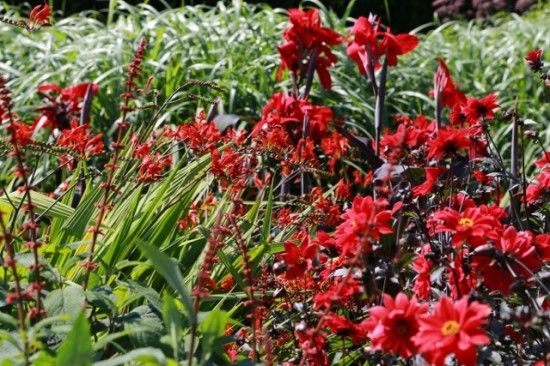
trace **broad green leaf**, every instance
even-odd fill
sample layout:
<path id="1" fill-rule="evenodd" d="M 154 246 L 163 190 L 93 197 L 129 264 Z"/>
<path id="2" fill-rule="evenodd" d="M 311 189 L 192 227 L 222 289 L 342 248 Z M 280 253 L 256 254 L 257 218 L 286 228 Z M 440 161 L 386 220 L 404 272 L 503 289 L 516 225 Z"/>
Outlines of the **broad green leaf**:
<path id="1" fill-rule="evenodd" d="M 168 283 L 179 295 L 186 308 L 191 324 L 196 324 L 196 315 L 194 311 L 190 295 L 184 284 L 184 280 L 176 262 L 156 248 L 143 242 L 137 242 L 141 250 L 152 263 L 155 268 L 164 278 Z"/>
<path id="2" fill-rule="evenodd" d="M 83 311 L 81 311 L 74 321 L 72 329 L 65 340 L 60 346 L 57 357 L 57 365 L 60 366 L 74 365 L 85 366 L 92 365 L 92 356 L 93 354 L 91 340 L 91 336 L 88 322 Z"/>
<path id="3" fill-rule="evenodd" d="M 74 316 L 78 315 L 84 307 L 86 303 L 86 298 L 85 293 L 82 287 L 75 284 L 71 284 L 64 288 L 51 291 L 46 297 L 44 301 L 44 305 L 47 311 L 49 316 L 67 314 Z"/>
<path id="4" fill-rule="evenodd" d="M 93 366 L 108 366 L 131 365 L 136 364 L 140 365 L 155 366 L 162 366 L 167 365 L 167 361 L 165 356 L 163 352 L 155 348 L 147 347 L 133 350 L 123 355 L 107 360 L 93 363 Z"/>

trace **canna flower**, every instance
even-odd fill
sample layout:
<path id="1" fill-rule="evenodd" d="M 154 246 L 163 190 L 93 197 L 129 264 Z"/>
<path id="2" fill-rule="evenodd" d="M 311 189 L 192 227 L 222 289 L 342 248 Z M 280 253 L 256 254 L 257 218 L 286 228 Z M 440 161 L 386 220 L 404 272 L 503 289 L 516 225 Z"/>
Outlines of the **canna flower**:
<path id="1" fill-rule="evenodd" d="M 331 89 L 331 77 L 327 69 L 338 61 L 330 49 L 330 47 L 342 43 L 342 39 L 337 33 L 330 29 L 322 26 L 319 11 L 315 9 L 304 10 L 298 9 L 289 9 L 288 14 L 291 24 L 290 28 L 286 29 L 283 34 L 285 42 L 278 47 L 281 60 L 278 73 L 278 79 L 282 78 L 282 72 L 286 69 L 290 70 L 294 75 L 296 79 L 301 78 L 306 78 L 312 62 L 314 63 L 315 71 L 318 73 L 321 84 L 326 89 Z"/>
<path id="2" fill-rule="evenodd" d="M 489 343 L 490 339 L 487 333 L 483 328 L 487 323 L 491 311 L 490 307 L 475 301 L 469 303 L 466 296 L 455 302 L 447 297 L 443 297 L 436 303 L 433 313 L 421 315 L 418 319 L 419 324 L 418 333 L 413 339 L 420 352 L 429 363 L 436 366 L 444 366 L 446 358 L 453 354 L 459 363 L 465 366 L 475 366 L 477 358 L 477 347 Z"/>
<path id="3" fill-rule="evenodd" d="M 465 95 L 457 88 L 451 76 L 448 68 L 443 59 L 439 58 L 438 61 L 438 67 L 434 77 L 434 89 L 433 94 L 440 98 L 441 104 L 444 107 L 448 107 L 453 108 L 456 104 L 461 105 L 466 103 L 467 99 Z"/>
<path id="4" fill-rule="evenodd" d="M 374 350 L 381 350 L 398 355 L 405 358 L 408 358 L 418 353 L 418 347 L 413 341 L 413 337 L 417 334 L 419 327 L 418 318 L 427 312 L 427 305 L 418 304 L 414 296 L 410 301 L 405 294 L 401 292 L 394 299 L 387 294 L 383 294 L 384 306 L 375 306 L 368 310 L 370 315 L 365 323 L 365 327 L 368 332 L 368 336 L 371 340 L 371 345 Z"/>
<path id="5" fill-rule="evenodd" d="M 542 59 L 543 52 L 542 48 L 537 50 L 533 50 L 529 51 L 525 57 L 525 59 L 530 69 L 535 72 L 540 72 L 543 66 Z"/>
<path id="6" fill-rule="evenodd" d="M 359 17 L 350 32 L 354 37 L 353 41 L 348 44 L 347 50 L 347 54 L 357 65 L 361 74 L 371 73 L 380 67 L 380 58 L 385 55 L 388 61 L 388 66 L 397 66 L 398 56 L 409 53 L 417 47 L 418 43 L 418 38 L 410 34 L 392 34 L 389 29 L 386 31 L 380 31 L 380 24 L 376 17 L 371 16 L 371 18 Z"/>
<path id="7" fill-rule="evenodd" d="M 52 15 L 51 10 L 49 6 L 45 0 L 44 3 L 33 8 L 29 15 L 29 19 L 30 27 L 34 29 L 41 26 L 50 26 L 50 19 Z"/>

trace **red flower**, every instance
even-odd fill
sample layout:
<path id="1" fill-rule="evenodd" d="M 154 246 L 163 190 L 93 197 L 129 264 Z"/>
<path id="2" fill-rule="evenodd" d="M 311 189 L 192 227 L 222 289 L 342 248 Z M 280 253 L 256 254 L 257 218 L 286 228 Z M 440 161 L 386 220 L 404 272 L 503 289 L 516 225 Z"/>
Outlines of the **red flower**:
<path id="1" fill-rule="evenodd" d="M 525 57 L 525 61 L 526 60 L 529 67 L 532 71 L 536 72 L 540 71 L 543 65 L 542 60 L 543 49 L 539 49 L 537 50 L 533 50 L 529 51 Z"/>
<path id="2" fill-rule="evenodd" d="M 436 304 L 432 314 L 425 314 L 419 317 L 419 332 L 413 339 L 420 351 L 428 362 L 436 366 L 444 366 L 446 357 L 454 354 L 457 360 L 464 366 L 475 366 L 477 358 L 477 346 L 490 343 L 490 339 L 483 327 L 488 321 L 491 311 L 490 307 L 475 301 L 469 304 L 466 296 L 456 302 L 447 297 L 442 297 Z"/>
<path id="3" fill-rule="evenodd" d="M 533 236 L 530 232 L 522 231 L 518 232 L 512 225 L 503 232 L 501 239 L 495 242 L 495 247 L 497 251 L 505 256 L 504 260 L 507 264 L 487 256 L 477 255 L 474 257 L 473 264 L 483 277 L 483 282 L 489 289 L 499 291 L 506 296 L 511 293 L 510 286 L 519 279 L 528 280 L 532 278 L 532 273 L 537 271 L 542 267 L 542 262 L 537 253 L 537 248 L 533 241 Z"/>
<path id="4" fill-rule="evenodd" d="M 383 294 L 384 306 L 376 306 L 369 309 L 370 315 L 365 324 L 365 327 L 368 332 L 368 336 L 371 340 L 371 345 L 374 350 L 381 350 L 402 356 L 401 357 L 408 358 L 416 354 L 418 349 L 412 339 L 417 334 L 419 325 L 417 318 L 427 312 L 427 305 L 419 305 L 414 297 L 410 301 L 405 294 L 401 292 L 396 296 L 395 300 L 387 294 Z"/>
<path id="5" fill-rule="evenodd" d="M 62 131 L 57 141 L 57 145 L 70 148 L 76 151 L 85 157 L 90 157 L 90 156 L 102 153 L 104 149 L 104 145 L 102 139 L 103 134 L 93 135 L 86 124 L 80 126 L 76 120 L 71 120 L 70 128 Z"/>
<path id="6" fill-rule="evenodd" d="M 217 126 L 212 122 L 207 122 L 205 114 L 203 110 L 195 119 L 194 123 L 181 125 L 177 127 L 175 131 L 166 131 L 167 136 L 183 142 L 198 155 L 203 155 L 212 149 L 221 139 L 221 133 Z"/>
<path id="7" fill-rule="evenodd" d="M 469 148 L 471 144 L 468 131 L 463 129 L 457 129 L 443 128 L 438 130 L 434 139 L 428 141 L 428 149 L 427 156 L 431 159 L 438 159 L 451 156 L 458 154 L 460 150 Z"/>
<path id="8" fill-rule="evenodd" d="M 486 243 L 488 239 L 495 240 L 499 240 L 499 234 L 502 230 L 502 225 L 490 207 L 485 206 L 466 208 L 463 212 L 459 212 L 449 207 L 436 211 L 428 221 L 431 234 L 449 232 L 453 234 L 452 243 L 456 246 L 460 246 L 466 242 L 473 246 L 478 246 Z"/>
<path id="9" fill-rule="evenodd" d="M 534 242 L 538 252 L 541 259 L 546 262 L 550 261 L 550 234 L 540 234 L 535 237 Z"/>
<path id="10" fill-rule="evenodd" d="M 39 93 L 45 96 L 47 100 L 47 104 L 39 108 L 41 113 L 36 119 L 34 123 L 33 128 L 49 127 L 53 129 L 55 128 L 63 130 L 70 127 L 70 121 L 80 118 L 81 108 L 81 103 L 86 95 L 89 87 L 93 96 L 96 95 L 99 89 L 97 84 L 86 82 L 63 88 L 56 84 L 47 84 L 39 86 L 37 90 Z"/>
<path id="11" fill-rule="evenodd" d="M 158 180 L 162 177 L 162 173 L 172 164 L 172 160 L 171 155 L 164 156 L 159 153 L 155 153 L 144 157 L 139 168 L 138 175 L 138 180 L 142 182 L 154 182 Z"/>
<path id="12" fill-rule="evenodd" d="M 290 240 L 284 243 L 285 251 L 281 256 L 286 265 L 285 277 L 290 280 L 298 278 L 304 275 L 311 265 L 311 261 L 317 256 L 318 248 L 316 245 L 311 242 L 307 233 L 301 232 L 294 240 Z M 300 241 L 300 246 L 295 243 L 296 240 Z"/>
<path id="13" fill-rule="evenodd" d="M 383 209 L 385 202 L 379 201 L 375 201 L 369 196 L 365 197 L 357 196 L 353 200 L 352 207 L 341 216 L 344 222 L 337 227 L 334 235 L 335 245 L 339 250 L 342 255 L 355 254 L 357 250 L 361 250 L 370 251 L 370 244 L 369 240 L 380 240 L 381 234 L 388 234 L 392 232 L 391 221 L 391 211 Z"/>
<path id="14" fill-rule="evenodd" d="M 38 5 L 32 9 L 29 15 L 29 19 L 31 27 L 40 26 L 47 26 L 51 25 L 50 23 L 50 19 L 52 15 L 48 4 L 47 4 L 45 0 L 43 5 Z"/>
<path id="15" fill-rule="evenodd" d="M 495 117 L 494 110 L 499 107 L 496 95 L 490 94 L 480 99 L 472 98 L 468 98 L 467 102 L 464 108 L 464 112 L 467 117 L 467 121 L 472 124 L 476 123 L 483 119 L 484 120 L 490 120 Z"/>
<path id="16" fill-rule="evenodd" d="M 427 244 L 422 247 L 420 254 L 415 258 L 411 264 L 411 266 L 418 274 L 415 280 L 414 284 L 413 291 L 417 298 L 424 300 L 428 300 L 431 294 L 431 281 L 430 274 L 432 267 L 432 263 L 426 258 L 426 254 L 431 252 L 430 247 L 431 245 Z"/>
<path id="17" fill-rule="evenodd" d="M 380 25 L 375 18 L 368 19 L 364 17 L 359 17 L 350 32 L 354 35 L 354 40 L 347 46 L 347 54 L 357 65 L 361 74 L 371 73 L 372 71 L 380 66 L 379 60 L 381 56 L 386 55 L 388 62 L 388 66 L 397 66 L 398 56 L 403 55 L 410 52 L 416 48 L 418 44 L 418 38 L 410 34 L 401 34 L 395 35 L 389 31 L 380 31 Z"/>
<path id="18" fill-rule="evenodd" d="M 288 13 L 291 26 L 282 34 L 286 42 L 278 47 L 281 58 L 281 62 L 278 73 L 278 78 L 281 78 L 283 70 L 289 69 L 298 77 L 306 78 L 310 62 L 315 62 L 315 68 L 319 76 L 322 86 L 326 89 L 330 89 L 331 85 L 331 79 L 327 69 L 337 61 L 336 57 L 331 51 L 329 46 L 334 46 L 340 44 L 342 40 L 340 36 L 332 30 L 321 26 L 321 18 L 317 9 L 310 9 L 305 11 L 300 9 L 289 9 Z"/>
<path id="19" fill-rule="evenodd" d="M 446 169 L 439 167 L 428 167 L 424 168 L 426 180 L 421 184 L 417 186 L 412 189 L 413 194 L 415 197 L 419 196 L 423 196 L 429 194 L 433 192 L 433 188 L 437 182 L 439 175 L 445 171 Z"/>
<path id="20" fill-rule="evenodd" d="M 367 339 L 365 326 L 365 322 L 357 324 L 351 322 L 351 321 L 344 317 L 334 313 L 327 313 L 323 318 L 323 325 L 328 328 L 332 330 L 335 334 L 345 337 L 350 337 L 353 343 L 357 344 L 365 342 Z"/>
<path id="21" fill-rule="evenodd" d="M 329 167 L 329 172 L 334 175 L 336 163 L 342 158 L 349 148 L 349 143 L 347 138 L 335 131 L 329 135 L 321 140 L 321 148 L 326 156 L 330 158 L 328 163 Z"/>
<path id="22" fill-rule="evenodd" d="M 439 58 L 438 61 L 438 68 L 435 74 L 434 79 L 435 90 L 434 94 L 437 92 L 441 101 L 441 105 L 444 107 L 446 106 L 452 108 L 458 104 L 466 104 L 466 97 L 456 86 L 453 81 L 448 68 L 443 59 Z"/>
<path id="23" fill-rule="evenodd" d="M 533 203 L 540 200 L 545 198 L 545 196 L 550 190 L 550 171 L 543 171 L 538 175 L 536 179 L 537 179 L 536 183 L 531 184 L 527 187 L 526 191 L 527 201 L 529 203 Z"/>

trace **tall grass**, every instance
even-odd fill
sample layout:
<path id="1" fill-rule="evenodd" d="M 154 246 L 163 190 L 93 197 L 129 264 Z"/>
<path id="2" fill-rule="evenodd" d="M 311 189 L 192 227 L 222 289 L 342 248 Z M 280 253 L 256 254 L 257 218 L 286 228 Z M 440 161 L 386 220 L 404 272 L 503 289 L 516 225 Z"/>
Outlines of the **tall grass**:
<path id="1" fill-rule="evenodd" d="M 52 29 L 36 34 L 7 32 L 4 26 L 0 27 L 0 71 L 9 74 L 14 95 L 27 100 L 35 97 L 34 89 L 42 83 L 57 82 L 65 85 L 88 79 L 101 83 L 102 90 L 94 106 L 95 127 L 108 130 L 117 114 L 116 103 L 106 103 L 121 92 L 122 60 L 127 59 L 139 38 L 145 34 L 152 42 L 146 72 L 156 78 L 153 87 L 158 88 L 160 101 L 188 79 L 210 80 L 220 84 L 227 91 L 222 97 L 223 112 L 241 115 L 244 120 L 256 120 L 264 103 L 274 90 L 288 86 L 275 84 L 278 64 L 277 45 L 286 22 L 283 10 L 234 1 L 228 6 L 220 2 L 215 8 L 189 6 L 159 12 L 148 5 L 130 6 L 121 1 L 110 1 L 118 9 L 109 13 L 110 22 L 104 24 L 96 20 L 93 13 L 85 13 L 60 20 Z M 523 17 L 512 15 L 493 19 L 491 24 L 475 22 L 453 22 L 441 25 L 426 33 L 421 33 L 421 46 L 409 56 L 403 57 L 398 68 L 392 69 L 389 76 L 388 94 L 389 112 L 434 115 L 434 105 L 428 95 L 435 66 L 435 56 L 441 56 L 446 60 L 462 89 L 479 96 L 489 92 L 497 92 L 503 108 L 509 108 L 517 94 L 520 102 L 520 110 L 526 117 L 544 124 L 550 115 L 550 104 L 546 103 L 542 84 L 529 75 L 522 59 L 526 51 L 535 47 L 550 49 L 550 39 L 546 36 L 550 31 L 550 6 Z M 373 100 L 365 78 L 359 77 L 352 64 L 345 56 L 345 48 L 338 50 L 340 61 L 334 70 L 334 89 L 319 95 L 362 134 L 369 135 L 373 129 Z M 184 101 L 172 105 L 160 120 L 175 122 L 192 112 L 195 104 Z M 325 9 L 325 19 L 343 34 L 348 23 Z M 510 127 L 506 126 L 500 135 L 507 135 Z M 32 110 L 20 111 L 30 117 Z M 307 0 L 304 5 L 318 3 Z"/>

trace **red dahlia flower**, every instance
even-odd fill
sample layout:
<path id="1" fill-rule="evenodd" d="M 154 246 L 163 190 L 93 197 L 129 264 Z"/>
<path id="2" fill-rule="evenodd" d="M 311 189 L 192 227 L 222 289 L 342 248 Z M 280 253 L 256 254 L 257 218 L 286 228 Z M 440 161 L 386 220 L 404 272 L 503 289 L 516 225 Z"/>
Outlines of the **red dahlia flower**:
<path id="1" fill-rule="evenodd" d="M 467 149 L 471 146 L 471 142 L 469 138 L 469 134 L 468 130 L 460 129 L 442 128 L 436 132 L 435 138 L 429 141 L 427 145 L 428 149 L 427 156 L 431 159 L 438 159 L 446 157 L 450 157 L 459 153 L 460 150 Z"/>
<path id="2" fill-rule="evenodd" d="M 484 244 L 489 240 L 499 240 L 499 235 L 502 231 L 502 226 L 500 222 L 493 212 L 493 208 L 486 206 L 466 208 L 463 212 L 459 212 L 449 207 L 436 211 L 428 221 L 431 234 L 448 232 L 453 234 L 452 242 L 455 246 L 459 246 L 467 242 L 469 244 L 475 247 Z"/>
<path id="3" fill-rule="evenodd" d="M 425 358 L 431 364 L 437 366 L 444 366 L 447 357 L 453 354 L 460 363 L 465 366 L 475 366 L 477 357 L 477 346 L 490 343 L 490 339 L 483 327 L 488 321 L 488 317 L 491 312 L 491 307 L 475 301 L 469 304 L 466 296 L 454 303 L 449 297 L 442 297 L 436 304 L 432 314 L 425 314 L 419 317 L 419 333 L 414 337 L 414 341 Z"/>
<path id="4" fill-rule="evenodd" d="M 352 207 L 341 216 L 344 222 L 337 227 L 334 235 L 335 245 L 342 255 L 354 254 L 359 250 L 370 251 L 370 245 L 369 240 L 380 240 L 381 234 L 388 234 L 392 232 L 391 221 L 391 211 L 382 209 L 385 205 L 385 201 L 376 201 L 370 196 L 365 197 L 357 196 L 353 200 Z"/>
<path id="5" fill-rule="evenodd" d="M 437 182 L 438 178 L 442 173 L 446 171 L 446 169 L 439 167 L 428 167 L 424 168 L 426 180 L 421 184 L 417 186 L 412 189 L 413 194 L 415 197 L 420 196 L 424 196 L 433 193 L 433 189 Z"/>
<path id="6" fill-rule="evenodd" d="M 516 281 L 521 279 L 526 281 L 532 279 L 532 274 L 540 269 L 542 265 L 542 261 L 537 253 L 537 247 L 533 241 L 533 236 L 530 232 L 524 231 L 518 232 L 512 225 L 503 232 L 501 239 L 495 242 L 496 250 L 500 253 L 505 255 L 505 259 L 499 260 L 480 255 L 475 256 L 473 262 L 474 267 L 480 272 L 483 278 L 483 283 L 491 290 L 499 291 L 506 296 L 511 293 L 510 286 Z"/>
<path id="7" fill-rule="evenodd" d="M 529 185 L 526 190 L 526 197 L 528 203 L 533 203 L 540 200 L 545 197 L 546 193 L 550 192 L 550 170 L 544 171 L 539 174 L 536 179 L 537 181 L 534 183 Z"/>
<path id="8" fill-rule="evenodd" d="M 337 62 L 336 56 L 331 51 L 329 46 L 334 46 L 340 44 L 342 40 L 340 36 L 332 30 L 321 26 L 321 18 L 317 9 L 302 10 L 300 9 L 289 9 L 288 14 L 292 26 L 284 31 L 283 36 L 286 42 L 278 47 L 281 61 L 278 73 L 278 78 L 282 78 L 282 71 L 288 69 L 297 77 L 306 78 L 311 61 L 315 63 L 315 69 L 319 75 L 322 86 L 326 89 L 331 89 L 331 80 L 328 68 Z"/>
<path id="9" fill-rule="evenodd" d="M 417 334 L 419 325 L 417 318 L 427 312 L 427 305 L 418 304 L 414 296 L 410 301 L 404 293 L 399 293 L 394 300 L 392 297 L 386 294 L 383 294 L 384 306 L 378 306 L 372 307 L 369 311 L 370 315 L 365 324 L 371 343 L 373 349 L 377 350 L 381 350 L 399 355 L 405 358 L 411 357 L 417 353 L 418 348 L 413 341 L 413 337 Z"/>
<path id="10" fill-rule="evenodd" d="M 473 125 L 481 120 L 490 120 L 495 117 L 494 110 L 499 107 L 496 95 L 490 94 L 480 99 L 472 98 L 468 98 L 467 102 L 464 108 L 464 112 L 467 117 L 467 121 Z"/>

